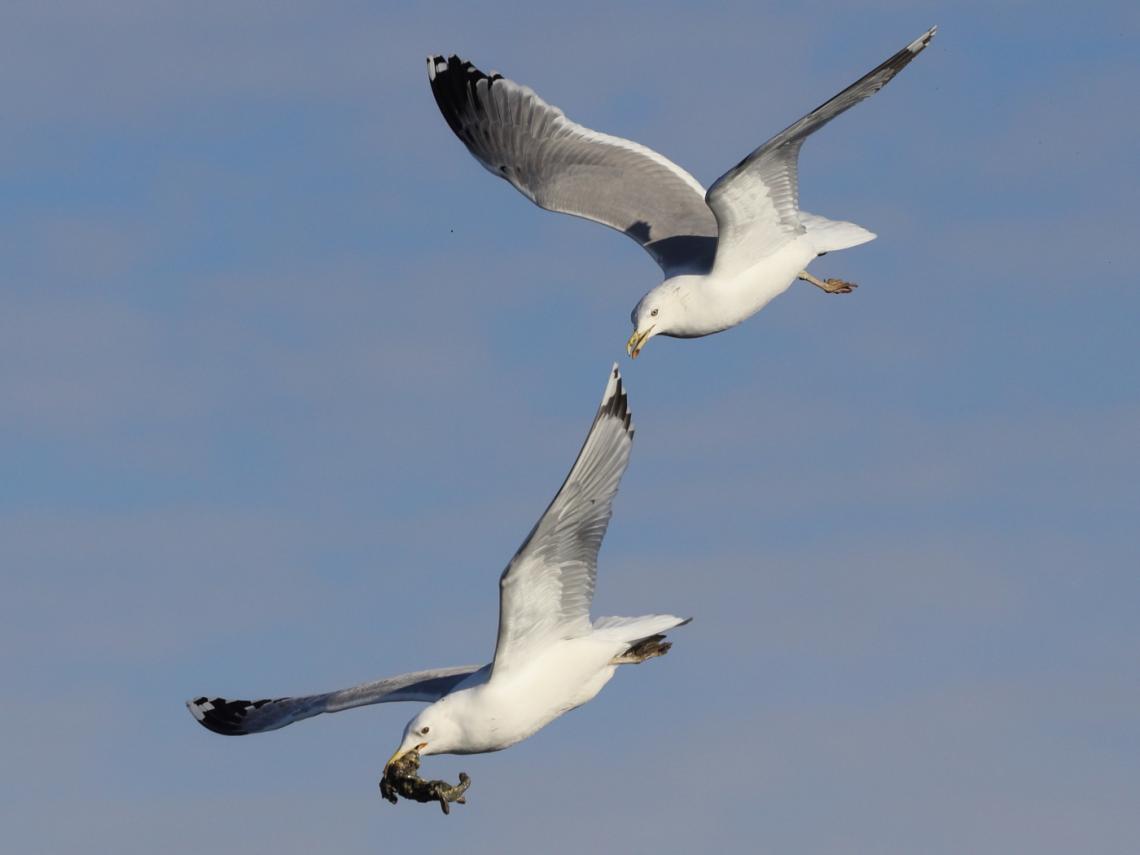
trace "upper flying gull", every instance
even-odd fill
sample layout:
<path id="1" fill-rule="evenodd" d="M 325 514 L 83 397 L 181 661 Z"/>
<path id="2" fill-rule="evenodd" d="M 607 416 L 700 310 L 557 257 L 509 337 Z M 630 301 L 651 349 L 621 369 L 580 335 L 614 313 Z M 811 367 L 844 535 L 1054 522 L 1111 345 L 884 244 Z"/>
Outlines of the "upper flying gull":
<path id="1" fill-rule="evenodd" d="M 272 730 L 318 714 L 389 701 L 427 701 L 432 703 L 407 723 L 400 744 L 389 763 L 416 749 L 422 754 L 495 752 L 523 740 L 562 714 L 591 700 L 612 677 L 620 664 L 635 664 L 663 654 L 671 647 L 662 634 L 688 621 L 671 615 L 589 619 L 595 587 L 598 552 L 611 515 L 612 504 L 628 462 L 634 430 L 618 366 L 614 365 L 592 427 L 561 489 L 501 575 L 498 637 L 492 663 L 484 666 L 463 666 L 415 672 L 318 695 L 249 701 L 203 696 L 186 703 L 197 721 L 217 734 L 236 735 Z"/>
<path id="2" fill-rule="evenodd" d="M 937 30 L 935 26 L 865 76 L 767 141 L 706 190 L 687 172 L 654 150 L 628 140 L 603 134 L 573 122 L 531 90 L 496 73 L 487 75 L 459 56 L 427 58 L 428 73 L 434 97 L 449 126 L 481 164 L 543 208 L 584 217 L 625 232 L 647 250 L 664 270 L 665 280 L 641 299 L 630 316 L 634 326 L 626 351 L 634 358 L 652 336 L 697 337 L 731 328 L 756 312 L 801 278 L 831 293 L 849 293 L 856 285 L 837 279 L 821 280 L 806 272 L 806 265 L 818 255 L 868 242 L 876 236 L 862 227 L 804 212 L 798 208 L 797 159 L 804 140 L 838 115 L 878 91 L 927 46 Z"/>

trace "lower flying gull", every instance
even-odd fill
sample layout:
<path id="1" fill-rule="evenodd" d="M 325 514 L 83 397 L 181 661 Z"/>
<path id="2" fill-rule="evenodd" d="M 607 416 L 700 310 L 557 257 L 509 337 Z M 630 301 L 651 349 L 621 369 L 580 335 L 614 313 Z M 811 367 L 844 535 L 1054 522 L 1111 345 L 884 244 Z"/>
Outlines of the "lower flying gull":
<path id="1" fill-rule="evenodd" d="M 492 663 L 481 667 L 471 665 L 414 672 L 324 694 L 251 701 L 202 696 L 186 703 L 194 716 L 206 728 L 227 736 L 274 730 L 308 717 L 371 704 L 399 701 L 431 702 L 405 726 L 401 742 L 385 767 L 385 783 L 391 769 L 428 754 L 469 754 L 498 751 L 527 738 L 559 716 L 593 699 L 621 665 L 639 663 L 669 651 L 664 633 L 688 621 L 671 615 L 590 619 L 599 549 L 610 519 L 612 504 L 629 459 L 634 431 L 620 372 L 613 366 L 601 404 L 581 450 L 562 487 L 501 575 L 498 637 Z M 446 788 L 443 782 L 424 782 L 445 809 L 449 800 L 460 801 L 468 779 L 462 775 L 460 787 Z"/>

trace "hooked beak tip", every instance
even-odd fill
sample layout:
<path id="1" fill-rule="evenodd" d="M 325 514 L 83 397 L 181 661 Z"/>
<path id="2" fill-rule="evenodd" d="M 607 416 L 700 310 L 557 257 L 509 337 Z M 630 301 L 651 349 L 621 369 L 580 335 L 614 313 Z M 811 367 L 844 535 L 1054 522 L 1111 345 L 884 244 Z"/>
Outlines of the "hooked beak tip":
<path id="1" fill-rule="evenodd" d="M 652 326 L 644 332 L 635 329 L 627 342 L 627 354 L 632 359 L 636 359 L 644 345 L 651 336 L 654 326 Z"/>

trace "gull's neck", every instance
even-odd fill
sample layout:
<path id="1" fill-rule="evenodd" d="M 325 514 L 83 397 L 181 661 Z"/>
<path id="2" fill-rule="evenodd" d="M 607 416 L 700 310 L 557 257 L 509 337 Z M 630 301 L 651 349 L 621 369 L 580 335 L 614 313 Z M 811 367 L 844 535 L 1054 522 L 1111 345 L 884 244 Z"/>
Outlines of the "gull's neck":
<path id="1" fill-rule="evenodd" d="M 673 320 L 668 335 L 679 337 L 698 337 L 721 331 L 739 323 L 755 311 L 751 306 L 751 301 L 743 299 L 747 292 L 742 286 L 741 278 L 736 276 L 726 276 L 710 273 L 701 275 L 680 275 L 667 280 L 661 287 L 670 289 L 674 303 L 679 304 L 682 310 Z"/>

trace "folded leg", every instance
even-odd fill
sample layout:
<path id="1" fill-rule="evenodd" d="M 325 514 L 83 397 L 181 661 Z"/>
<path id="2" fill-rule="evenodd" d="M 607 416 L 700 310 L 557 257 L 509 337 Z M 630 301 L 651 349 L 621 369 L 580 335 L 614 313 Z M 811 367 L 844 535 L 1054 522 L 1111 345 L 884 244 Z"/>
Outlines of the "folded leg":
<path id="1" fill-rule="evenodd" d="M 810 283 L 828 293 L 837 294 L 843 294 L 850 293 L 859 286 L 853 283 L 838 279 L 830 278 L 825 281 L 818 278 L 806 271 L 801 271 L 798 275 L 799 279 Z"/>

